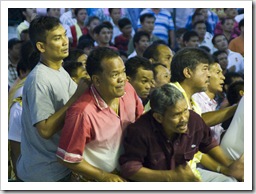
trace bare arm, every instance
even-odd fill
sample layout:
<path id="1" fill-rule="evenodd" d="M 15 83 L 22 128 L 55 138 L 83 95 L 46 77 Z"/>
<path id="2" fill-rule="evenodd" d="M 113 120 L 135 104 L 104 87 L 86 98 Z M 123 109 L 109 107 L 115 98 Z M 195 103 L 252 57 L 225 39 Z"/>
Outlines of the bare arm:
<path id="1" fill-rule="evenodd" d="M 11 153 L 11 157 L 13 165 L 13 167 L 15 174 L 17 174 L 16 171 L 16 162 L 20 154 L 20 142 L 15 141 L 11 140 L 10 139 Z"/>
<path id="2" fill-rule="evenodd" d="M 139 169 L 136 173 L 132 175 L 129 179 L 137 181 L 148 182 L 197 182 L 199 181 L 194 175 L 191 169 L 188 165 L 184 166 L 180 165 L 174 170 L 154 170 L 147 168 L 143 167 Z"/>
<path id="3" fill-rule="evenodd" d="M 233 105 L 235 106 L 232 106 L 225 108 L 219 110 L 213 111 L 202 113 L 202 117 L 206 124 L 210 127 L 216 125 L 225 121 L 233 116 L 236 110 L 238 105 Z"/>
<path id="4" fill-rule="evenodd" d="M 95 181 L 104 182 L 124 182 L 125 180 L 120 177 L 119 176 L 102 170 L 91 165 L 87 162 L 84 160 L 79 163 L 71 163 L 65 162 L 62 160 L 58 158 L 58 161 L 70 169 L 79 174 L 87 178 L 97 180 Z"/>
<path id="5" fill-rule="evenodd" d="M 48 139 L 52 137 L 57 131 L 61 130 L 64 124 L 65 115 L 68 108 L 81 96 L 88 87 L 88 84 L 86 80 L 85 79 L 81 79 L 79 83 L 76 91 L 74 94 L 69 100 L 60 110 L 56 112 L 47 119 L 37 123 L 35 125 L 41 137 Z"/>

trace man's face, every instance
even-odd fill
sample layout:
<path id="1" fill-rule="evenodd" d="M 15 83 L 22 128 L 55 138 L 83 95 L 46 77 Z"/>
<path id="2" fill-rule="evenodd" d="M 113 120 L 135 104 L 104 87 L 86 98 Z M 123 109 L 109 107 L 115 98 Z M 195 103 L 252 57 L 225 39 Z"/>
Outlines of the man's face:
<path id="1" fill-rule="evenodd" d="M 155 19 L 153 18 L 147 18 L 147 16 L 142 24 L 141 22 L 142 28 L 142 30 L 145 31 L 150 34 L 153 32 L 155 25 Z"/>
<path id="2" fill-rule="evenodd" d="M 125 92 L 124 87 L 125 89 L 126 78 L 125 67 L 123 62 L 121 58 L 119 57 L 114 57 L 116 58 L 107 59 L 103 60 L 101 64 L 103 71 L 103 72 L 98 75 L 98 83 L 95 83 L 96 87 L 102 98 L 106 101 L 112 100 L 119 97 L 123 96 Z"/>
<path id="3" fill-rule="evenodd" d="M 58 61 L 62 60 L 68 56 L 69 54 L 69 41 L 67 36 L 66 35 L 66 31 L 61 24 L 55 28 L 53 30 L 47 31 L 46 40 L 45 44 L 44 42 L 43 44 L 44 48 L 42 50 L 41 48 L 41 53 L 50 60 L 58 62 Z"/>
<path id="4" fill-rule="evenodd" d="M 168 107 L 164 114 L 161 117 L 160 123 L 162 125 L 165 132 L 168 137 L 173 137 L 173 134 L 181 134 L 187 132 L 188 128 L 189 112 L 187 103 L 185 99 L 184 98 L 179 100 L 173 105 Z"/>
<path id="5" fill-rule="evenodd" d="M 213 93 L 216 94 L 223 91 L 223 87 L 225 78 L 222 72 L 222 70 L 219 64 L 218 63 L 214 63 L 214 64 L 210 66 L 210 68 L 209 73 L 210 71 L 210 76 L 208 90 Z"/>
<path id="6" fill-rule="evenodd" d="M 127 26 L 123 27 L 121 31 L 122 31 L 122 33 L 128 37 L 130 37 L 132 33 L 132 25 L 128 24 L 130 25 L 125 25 Z M 113 33 L 113 32 L 112 31 L 112 33 Z"/>
<path id="7" fill-rule="evenodd" d="M 60 8 L 50 8 L 48 14 L 48 15 L 53 17 L 60 18 Z"/>
<path id="8" fill-rule="evenodd" d="M 206 25 L 203 23 L 198 23 L 195 27 L 195 29 L 194 30 L 198 33 L 199 37 L 199 38 L 204 39 L 204 37 L 206 33 Z"/>
<path id="9" fill-rule="evenodd" d="M 230 32 L 231 33 L 234 27 L 234 20 L 232 19 L 226 19 L 223 25 L 222 26 L 223 31 L 228 32 Z"/>
<path id="10" fill-rule="evenodd" d="M 154 78 L 153 75 L 153 71 L 149 70 L 145 70 L 141 68 L 138 68 L 137 73 L 134 78 L 128 77 L 129 81 L 134 88 L 138 96 L 142 99 L 146 99 L 148 96 L 153 85 L 152 84 Z"/>
<path id="11" fill-rule="evenodd" d="M 111 34 L 109 29 L 104 27 L 97 36 L 97 40 L 98 42 L 103 44 L 107 44 L 109 43 L 111 38 Z"/>
<path id="12" fill-rule="evenodd" d="M 138 43 L 135 43 L 136 47 L 136 50 L 139 50 L 143 53 L 149 45 L 149 40 L 147 36 L 142 36 L 139 41 Z"/>
<path id="13" fill-rule="evenodd" d="M 156 62 L 158 62 L 164 64 L 167 68 L 168 69 L 170 70 L 171 69 L 170 67 L 173 56 L 173 54 L 171 50 L 168 46 L 162 44 L 157 47 L 157 48 L 159 55 L 157 61 L 153 61 Z"/>
<path id="14" fill-rule="evenodd" d="M 236 8 L 227 8 L 225 11 L 227 17 L 232 18 L 236 18 L 234 17 L 238 15 L 238 12 Z"/>
<path id="15" fill-rule="evenodd" d="M 215 48 L 216 48 L 221 51 L 224 51 L 228 49 L 228 42 L 225 36 L 223 35 L 219 35 L 221 36 L 217 36 L 215 39 L 214 44 Z"/>
<path id="16" fill-rule="evenodd" d="M 226 70 L 228 65 L 228 55 L 226 53 L 222 53 L 218 55 L 217 58 L 218 61 L 222 69 L 222 70 Z"/>
<path id="17" fill-rule="evenodd" d="M 76 18 L 78 22 L 84 22 L 87 17 L 87 11 L 84 9 L 80 9 L 77 14 Z"/>
<path id="18" fill-rule="evenodd" d="M 100 24 L 100 21 L 98 19 L 94 19 L 90 24 L 91 25 L 87 26 L 88 30 L 92 33 L 93 33 L 94 28 Z"/>
<path id="19" fill-rule="evenodd" d="M 87 59 L 88 58 L 86 54 L 83 54 L 77 58 L 77 62 L 81 62 L 82 63 L 84 67 L 86 67 L 86 63 Z"/>
<path id="20" fill-rule="evenodd" d="M 195 69 L 193 70 L 190 69 L 191 72 L 190 77 L 190 85 L 194 93 L 199 92 L 206 91 L 208 87 L 209 83 L 210 74 L 209 71 L 209 65 L 207 64 L 202 63 L 198 65 L 197 65 Z"/>
<path id="21" fill-rule="evenodd" d="M 110 15 L 114 22 L 114 23 L 118 22 L 118 21 L 121 17 L 121 9 L 119 8 L 115 8 L 113 9 L 112 10 L 112 11 Z"/>
<path id="22" fill-rule="evenodd" d="M 90 77 L 86 70 L 84 66 L 81 66 L 77 68 L 76 72 L 76 76 L 71 78 L 78 84 L 81 78 L 87 78 L 85 79 L 90 80 Z"/>
<path id="23" fill-rule="evenodd" d="M 12 48 L 13 49 L 8 49 L 10 56 L 12 56 L 12 57 L 17 59 L 20 58 L 20 54 L 21 46 L 23 44 L 20 43 L 15 44 Z"/>
<path id="24" fill-rule="evenodd" d="M 199 43 L 199 37 L 198 36 L 194 36 L 189 39 L 189 41 L 185 42 L 184 42 L 186 47 L 198 47 Z"/>
<path id="25" fill-rule="evenodd" d="M 204 20 L 205 22 L 208 18 L 208 9 L 201 9 L 199 13 L 200 13 L 204 16 Z"/>
<path id="26" fill-rule="evenodd" d="M 156 87 L 161 87 L 161 86 L 170 82 L 170 76 L 171 78 L 170 70 L 169 70 L 165 67 L 161 65 L 158 65 L 155 69 L 156 73 L 155 78 L 155 87 L 158 88 Z"/>

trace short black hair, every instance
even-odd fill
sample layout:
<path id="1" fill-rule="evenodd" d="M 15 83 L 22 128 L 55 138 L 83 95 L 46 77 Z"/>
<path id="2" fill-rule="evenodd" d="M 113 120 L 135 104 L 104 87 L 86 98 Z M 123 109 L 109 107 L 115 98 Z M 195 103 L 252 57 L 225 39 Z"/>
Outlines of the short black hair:
<path id="1" fill-rule="evenodd" d="M 103 69 L 102 66 L 102 62 L 107 59 L 111 59 L 113 58 L 120 57 L 118 53 L 112 49 L 107 47 L 98 47 L 93 50 L 92 50 L 87 59 L 86 65 L 86 69 L 91 78 L 92 76 L 97 74 L 102 73 Z"/>
<path id="2" fill-rule="evenodd" d="M 136 32 L 133 38 L 133 45 L 135 49 L 135 43 L 138 43 L 140 40 L 142 36 L 146 36 L 150 41 L 150 36 L 147 32 L 143 31 L 140 31 Z"/>
<path id="3" fill-rule="evenodd" d="M 78 68 L 83 66 L 84 65 L 80 62 L 72 61 L 65 61 L 63 64 L 63 68 L 67 71 L 70 76 L 70 77 L 74 77 L 77 76 L 77 70 Z"/>
<path id="4" fill-rule="evenodd" d="M 94 47 L 94 44 L 92 40 L 88 39 L 81 39 L 80 41 L 80 39 L 82 36 L 79 38 L 78 46 L 77 44 L 77 49 L 82 49 L 83 50 L 85 48 L 90 47 Z"/>
<path id="5" fill-rule="evenodd" d="M 77 59 L 82 55 L 86 53 L 81 49 L 75 48 L 74 48 L 70 48 L 68 57 L 65 58 L 64 61 L 77 61 Z"/>
<path id="6" fill-rule="evenodd" d="M 183 70 L 187 67 L 188 67 L 193 70 L 194 69 L 200 64 L 202 63 L 209 64 L 213 63 L 213 59 L 212 59 L 211 55 L 204 50 L 200 48 L 196 48 L 186 47 L 181 49 L 173 56 L 173 58 L 171 64 L 171 82 L 179 82 L 179 83 L 185 80 L 186 79 L 183 73 Z"/>
<path id="7" fill-rule="evenodd" d="M 61 25 L 60 21 L 58 18 L 50 16 L 37 16 L 36 18 L 31 21 L 29 28 L 29 36 L 32 43 L 35 49 L 38 51 L 36 44 L 38 42 L 46 42 L 46 39 L 47 31 L 49 31 L 56 28 L 60 25 Z"/>
<path id="8" fill-rule="evenodd" d="M 244 90 L 244 81 L 237 81 L 233 83 L 228 87 L 227 96 L 227 98 L 230 105 L 232 105 L 236 103 L 238 103 L 242 96 L 238 93 L 242 90 Z"/>
<path id="9" fill-rule="evenodd" d="M 119 18 L 118 25 L 120 29 L 123 29 L 125 26 L 130 25 L 132 24 L 130 20 L 127 18 L 121 18 L 120 20 Z"/>
<path id="10" fill-rule="evenodd" d="M 97 34 L 100 34 L 101 30 L 104 28 L 110 29 L 108 25 L 102 23 L 102 24 L 99 25 L 94 28 L 93 32 Z"/>
<path id="11" fill-rule="evenodd" d="M 239 23 L 239 28 L 241 31 L 241 27 L 244 27 L 244 19 L 241 19 Z"/>
<path id="12" fill-rule="evenodd" d="M 198 33 L 192 30 L 193 31 L 189 31 L 185 33 L 184 32 L 183 38 L 183 42 L 187 42 L 193 37 L 199 37 Z"/>
<path id="13" fill-rule="evenodd" d="M 141 68 L 145 70 L 151 70 L 153 73 L 153 69 L 151 64 L 148 59 L 144 58 L 145 57 L 136 56 L 131 58 L 130 58 L 126 61 L 125 65 L 126 69 L 126 75 L 132 78 L 134 78 L 135 77 L 137 73 L 139 68 Z"/>
<path id="14" fill-rule="evenodd" d="M 228 40 L 224 34 L 220 33 L 216 34 L 215 34 L 212 39 L 212 44 L 215 45 L 215 39 L 220 36 L 224 36 L 226 38 L 227 42 Z"/>
<path id="15" fill-rule="evenodd" d="M 155 21 L 156 19 L 154 15 L 150 13 L 146 13 L 139 16 L 141 17 L 138 19 L 140 19 L 140 23 L 143 23 L 145 20 L 145 18 L 154 18 Z"/>
<path id="16" fill-rule="evenodd" d="M 100 21 L 99 17 L 95 16 L 89 16 L 86 26 L 89 26 L 93 20 L 99 20 Z"/>

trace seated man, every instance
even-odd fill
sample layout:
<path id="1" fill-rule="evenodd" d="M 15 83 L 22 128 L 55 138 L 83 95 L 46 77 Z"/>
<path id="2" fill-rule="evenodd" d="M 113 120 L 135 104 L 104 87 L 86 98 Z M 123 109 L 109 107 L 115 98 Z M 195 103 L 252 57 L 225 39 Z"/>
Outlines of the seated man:
<path id="1" fill-rule="evenodd" d="M 144 105 L 147 103 L 149 94 L 151 90 L 154 86 L 154 77 L 152 65 L 150 63 L 148 59 L 141 57 L 137 56 L 131 58 L 126 61 L 125 65 L 126 69 L 127 79 L 129 82 L 134 88 L 135 89 L 137 94 L 140 98 Z"/>
<path id="2" fill-rule="evenodd" d="M 121 166 L 121 175 L 126 178 L 135 181 L 179 181 L 188 181 L 192 182 L 197 181 L 201 181 L 194 174 L 187 163 L 190 161 L 199 150 L 209 154 L 213 160 L 212 167 L 216 169 L 223 174 L 237 178 L 238 180 L 242 180 L 243 174 L 243 168 L 242 161 L 231 161 L 223 152 L 211 135 L 210 129 L 199 115 L 188 109 L 188 105 L 182 93 L 174 86 L 166 84 L 161 87 L 155 89 L 152 93 L 150 98 L 151 110 L 143 115 L 134 123 L 128 126 L 126 135 L 124 141 L 124 145 L 125 153 L 120 157 L 119 162 Z"/>
<path id="3" fill-rule="evenodd" d="M 116 52 L 109 48 L 105 47 L 100 47 L 92 51 L 88 58 L 86 68 L 91 78 L 92 82 L 90 89 L 85 91 L 83 94 L 67 112 L 63 129 L 60 139 L 57 151 L 57 156 L 60 162 L 78 174 L 82 180 L 120 182 L 124 181 L 118 174 L 118 159 L 122 151 L 122 136 L 126 129 L 127 125 L 135 121 L 143 113 L 143 107 L 133 87 L 126 81 L 125 66 L 120 56 Z"/>

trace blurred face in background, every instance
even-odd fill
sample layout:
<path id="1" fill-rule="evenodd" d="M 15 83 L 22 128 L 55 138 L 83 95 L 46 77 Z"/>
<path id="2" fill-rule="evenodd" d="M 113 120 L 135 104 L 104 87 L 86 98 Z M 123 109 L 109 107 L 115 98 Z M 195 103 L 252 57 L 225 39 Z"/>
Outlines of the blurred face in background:
<path id="1" fill-rule="evenodd" d="M 60 18 L 60 14 L 61 16 L 60 12 L 60 8 L 49 8 L 49 11 L 47 13 L 48 16 L 57 17 L 55 18 Z"/>

